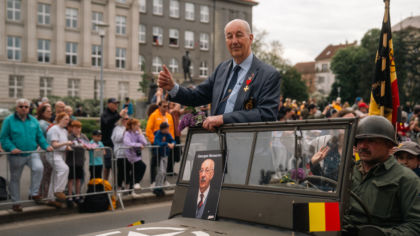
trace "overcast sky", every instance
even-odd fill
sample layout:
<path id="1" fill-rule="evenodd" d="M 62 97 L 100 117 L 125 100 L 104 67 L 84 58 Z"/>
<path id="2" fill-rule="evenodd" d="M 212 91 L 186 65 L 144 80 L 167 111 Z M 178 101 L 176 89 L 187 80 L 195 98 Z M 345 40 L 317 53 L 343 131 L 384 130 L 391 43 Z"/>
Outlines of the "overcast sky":
<path id="1" fill-rule="evenodd" d="M 372 28 L 380 28 L 382 22 L 384 11 L 384 5 L 383 0 L 256 0 L 260 3 L 253 10 L 253 28 L 264 29 L 269 32 L 268 40 L 278 40 L 283 45 L 284 51 L 284 57 L 293 63 L 312 60 L 328 45 L 349 42 L 356 40 L 360 41 L 366 31 Z M 394 25 L 407 17 L 412 16 L 420 15 L 420 0 L 391 0 L 390 13 L 391 11 L 391 25 Z"/>

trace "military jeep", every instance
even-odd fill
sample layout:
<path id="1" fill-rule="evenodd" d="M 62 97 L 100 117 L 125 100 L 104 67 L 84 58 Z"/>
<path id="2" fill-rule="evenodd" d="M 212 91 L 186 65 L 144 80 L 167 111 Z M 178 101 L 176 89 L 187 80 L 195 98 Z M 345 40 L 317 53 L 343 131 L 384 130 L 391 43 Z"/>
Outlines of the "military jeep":
<path id="1" fill-rule="evenodd" d="M 324 228 L 306 224 L 325 223 L 325 219 L 306 215 L 296 210 L 296 206 L 312 203 L 337 203 L 338 214 L 334 219 L 342 229 L 343 216 L 349 200 L 350 171 L 353 164 L 353 142 L 358 119 L 344 119 L 305 120 L 301 121 L 233 124 L 225 125 L 213 133 L 201 128 L 190 128 L 187 136 L 179 175 L 168 220 L 99 233 L 94 235 L 267 235 L 342 235 L 340 231 L 328 231 L 328 226 Z M 224 155 L 225 168 L 215 220 L 207 220 L 182 217 L 186 195 L 190 186 L 191 172 L 197 151 L 220 150 Z M 322 160 L 314 161 L 316 154 L 328 146 L 330 154 Z"/>

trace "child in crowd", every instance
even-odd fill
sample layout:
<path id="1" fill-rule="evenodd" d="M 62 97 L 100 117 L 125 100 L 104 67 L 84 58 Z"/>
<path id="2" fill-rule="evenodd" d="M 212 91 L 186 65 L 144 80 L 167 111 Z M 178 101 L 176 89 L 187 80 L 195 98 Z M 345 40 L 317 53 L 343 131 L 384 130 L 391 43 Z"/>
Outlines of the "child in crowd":
<path id="1" fill-rule="evenodd" d="M 128 166 L 130 165 L 125 155 L 126 148 L 124 144 L 124 136 L 126 129 L 127 124 L 130 119 L 126 113 L 121 118 L 117 123 L 112 133 L 111 139 L 114 145 L 114 155 L 117 161 L 117 186 L 120 191 L 122 189 L 123 181 L 125 184 L 125 189 L 129 189 L 129 185 Z"/>
<path id="2" fill-rule="evenodd" d="M 81 133 L 82 129 L 82 125 L 80 121 L 75 120 L 70 123 L 68 130 L 69 134 L 68 139 L 73 142 L 73 146 L 72 144 L 73 151 L 67 152 L 66 164 L 69 166 L 68 189 L 69 195 L 73 195 L 73 185 L 75 181 L 75 191 L 77 195 L 80 194 L 81 186 L 81 181 L 84 176 L 84 172 L 83 168 L 85 161 L 85 149 L 89 143 L 87 136 L 85 134 Z M 70 207 L 72 204 L 72 198 L 69 198 L 67 203 Z M 79 198 L 77 197 L 73 202 L 79 203 Z"/>
<path id="3" fill-rule="evenodd" d="M 396 157 L 398 162 L 403 165 L 411 169 L 420 177 L 420 170 L 419 166 L 420 162 L 420 145 L 414 142 L 411 141 L 401 142 L 394 154 Z"/>
<path id="4" fill-rule="evenodd" d="M 66 128 L 68 125 L 70 118 L 66 113 L 62 112 L 55 117 L 56 124 L 51 127 L 47 132 L 47 140 L 50 145 L 55 149 L 53 153 L 48 153 L 47 160 L 51 165 L 53 169 L 52 174 L 51 182 L 49 186 L 49 190 L 48 197 L 51 198 L 55 196 L 58 200 L 62 201 L 66 201 L 66 195 L 63 193 L 67 184 L 68 176 L 69 172 L 69 168 L 64 161 L 66 151 L 70 151 L 71 149 L 72 142 L 68 140 L 68 132 Z"/>
<path id="5" fill-rule="evenodd" d="M 155 181 L 156 186 L 163 186 L 166 176 L 166 172 L 168 160 L 168 156 L 170 152 L 169 148 L 170 149 L 173 149 L 175 145 L 175 141 L 173 137 L 171 135 L 169 131 L 169 127 L 168 123 L 164 122 L 160 124 L 160 129 L 155 132 L 154 135 L 155 135 L 154 142 L 153 144 L 159 146 L 158 155 L 159 168 L 156 177 L 156 183 Z M 155 189 L 154 192 L 157 196 L 162 196 L 166 193 L 161 189 Z"/>
<path id="6" fill-rule="evenodd" d="M 125 150 L 125 154 L 129 163 L 126 169 L 128 172 L 128 181 L 130 184 L 130 189 L 134 185 L 134 189 L 141 189 L 140 183 L 144 175 L 146 169 L 146 165 L 142 160 L 141 154 L 142 150 L 147 143 L 146 139 L 143 134 L 140 128 L 140 124 L 139 120 L 135 119 L 130 119 L 126 125 L 126 131 L 124 135 L 124 145 L 131 148 Z M 135 192 L 131 193 L 135 196 Z"/>
<path id="7" fill-rule="evenodd" d="M 90 150 L 89 153 L 90 158 L 89 159 L 89 163 L 90 179 L 97 178 L 102 178 L 103 157 L 105 153 L 105 149 L 98 149 L 94 150 Z M 92 135 L 92 139 L 90 142 L 91 144 L 95 144 L 96 148 L 103 148 L 104 146 L 102 142 L 101 143 L 102 135 L 102 134 L 100 130 L 95 130 Z"/>

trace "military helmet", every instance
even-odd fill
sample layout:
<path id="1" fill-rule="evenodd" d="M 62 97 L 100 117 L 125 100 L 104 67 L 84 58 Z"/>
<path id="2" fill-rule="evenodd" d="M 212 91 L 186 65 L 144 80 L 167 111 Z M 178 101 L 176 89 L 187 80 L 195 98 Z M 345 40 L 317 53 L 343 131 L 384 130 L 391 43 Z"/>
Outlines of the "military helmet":
<path id="1" fill-rule="evenodd" d="M 361 119 L 358 125 L 355 138 L 357 143 L 358 138 L 359 139 L 372 138 L 382 138 L 391 141 L 394 145 L 398 145 L 395 139 L 395 130 L 393 126 L 390 121 L 385 118 L 381 116 L 368 116 L 362 119 Z"/>

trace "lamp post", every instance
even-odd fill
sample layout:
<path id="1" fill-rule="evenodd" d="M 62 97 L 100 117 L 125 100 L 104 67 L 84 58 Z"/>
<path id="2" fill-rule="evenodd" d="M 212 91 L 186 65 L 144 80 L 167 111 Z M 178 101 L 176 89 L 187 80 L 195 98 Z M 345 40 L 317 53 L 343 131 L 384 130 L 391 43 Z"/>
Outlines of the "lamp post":
<path id="1" fill-rule="evenodd" d="M 101 39 L 101 46 L 100 50 L 101 54 L 100 67 L 100 89 L 99 93 L 100 105 L 100 117 L 103 113 L 104 106 L 103 101 L 103 92 L 104 88 L 103 71 L 103 60 L 104 56 L 103 51 L 104 45 L 105 28 L 109 26 L 108 24 L 100 23 L 96 23 L 97 28 L 99 35 Z"/>

